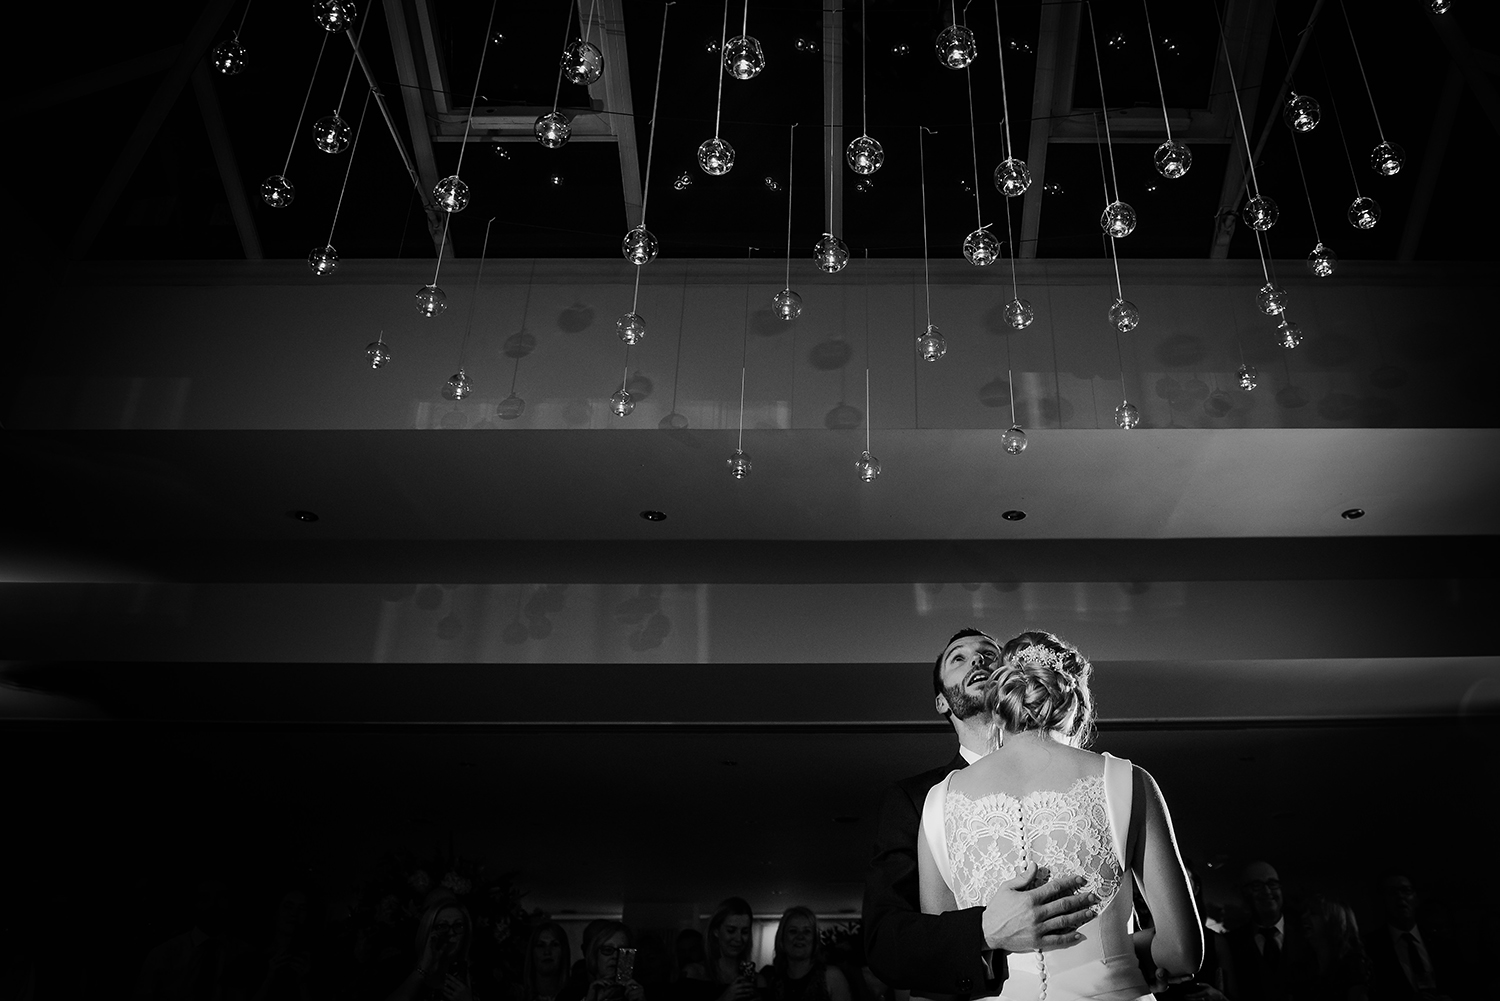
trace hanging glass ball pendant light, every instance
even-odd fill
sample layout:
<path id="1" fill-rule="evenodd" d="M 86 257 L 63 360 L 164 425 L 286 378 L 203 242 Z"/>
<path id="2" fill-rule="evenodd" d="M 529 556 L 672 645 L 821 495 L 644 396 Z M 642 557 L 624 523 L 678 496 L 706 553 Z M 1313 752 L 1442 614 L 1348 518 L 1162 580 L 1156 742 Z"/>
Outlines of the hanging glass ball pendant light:
<path id="1" fill-rule="evenodd" d="M 1008 430 L 1002 433 L 1001 440 L 1002 447 L 1007 454 L 1018 455 L 1025 451 L 1028 443 L 1026 435 L 1019 425 L 1012 425 Z"/>
<path id="2" fill-rule="evenodd" d="M 1268 231 L 1275 225 L 1279 218 L 1279 208 L 1272 198 L 1258 195 L 1247 200 L 1241 214 L 1247 224 L 1253 229 L 1262 232 Z"/>
<path id="3" fill-rule="evenodd" d="M 752 461 L 751 456 L 740 449 L 736 449 L 726 461 L 726 465 L 732 477 L 736 479 L 744 479 L 752 472 Z"/>
<path id="4" fill-rule="evenodd" d="M 316 148 L 328 154 L 338 154 L 348 147 L 352 133 L 352 128 L 347 121 L 335 114 L 318 119 L 313 126 L 313 137 Z"/>
<path id="5" fill-rule="evenodd" d="M 1119 428 L 1128 430 L 1136 428 L 1139 424 L 1141 416 L 1138 408 L 1126 400 L 1115 409 L 1115 422 Z"/>
<path id="6" fill-rule="evenodd" d="M 879 142 L 866 135 L 862 135 L 849 143 L 846 152 L 846 159 L 850 168 L 857 174 L 868 176 L 879 170 L 884 160 L 883 148 Z"/>
<path id="7" fill-rule="evenodd" d="M 381 368 L 391 360 L 392 354 L 388 346 L 381 339 L 367 345 L 365 351 L 372 370 Z"/>
<path id="8" fill-rule="evenodd" d="M 1337 254 L 1331 249 L 1319 242 L 1308 256 L 1307 265 L 1310 271 L 1317 277 L 1327 277 L 1332 275 L 1336 269 L 1338 262 Z"/>
<path id="9" fill-rule="evenodd" d="M 347 30 L 353 24 L 359 13 L 354 3 L 343 0 L 319 0 L 313 4 L 313 12 L 316 22 L 325 30 L 331 33 Z"/>
<path id="10" fill-rule="evenodd" d="M 463 211 L 468 206 L 470 194 L 468 185 L 456 175 L 451 175 L 438 182 L 433 189 L 433 197 L 437 207 L 442 211 L 449 213 L 455 213 Z"/>
<path id="11" fill-rule="evenodd" d="M 965 240 L 963 246 L 963 253 L 968 262 L 979 267 L 989 266 L 999 259 L 1000 241 L 984 227 L 970 233 Z"/>
<path id="12" fill-rule="evenodd" d="M 817 268 L 827 273 L 837 273 L 847 265 L 849 260 L 849 252 L 846 243 L 829 233 L 825 233 L 815 246 L 813 255 Z"/>
<path id="13" fill-rule="evenodd" d="M 616 321 L 617 335 L 619 339 L 629 345 L 634 345 L 640 342 L 646 335 L 646 323 L 640 315 L 632 311 L 621 315 Z"/>
<path id="14" fill-rule="evenodd" d="M 1004 308 L 1004 317 L 1008 325 L 1017 330 L 1026 329 L 1034 320 L 1034 310 L 1029 301 L 1024 298 L 1016 297 L 1009 301 Z"/>
<path id="15" fill-rule="evenodd" d="M 211 62 L 215 69 L 225 76 L 234 76 L 243 72 L 248 66 L 248 51 L 235 35 L 212 49 Z"/>
<path id="16" fill-rule="evenodd" d="M 1452 0 L 1428 0 L 1428 9 L 1430 13 L 1439 15 L 1447 13 L 1452 7 Z"/>
<path id="17" fill-rule="evenodd" d="M 955 24 L 944 29 L 938 34 L 935 44 L 935 52 L 940 62 L 945 66 L 954 70 L 966 69 L 977 58 L 977 43 L 973 32 L 963 25 Z"/>
<path id="18" fill-rule="evenodd" d="M 1159 145 L 1154 154 L 1154 164 L 1157 171 L 1166 179 L 1177 179 L 1186 175 L 1192 166 L 1192 153 L 1186 145 L 1173 139 Z"/>
<path id="19" fill-rule="evenodd" d="M 441 288 L 434 285 L 428 285 L 421 288 L 414 296 L 418 312 L 425 317 L 430 318 L 436 317 L 445 311 L 447 307 L 446 294 Z"/>
<path id="20" fill-rule="evenodd" d="M 1363 230 L 1373 229 L 1379 221 L 1381 216 L 1381 209 L 1378 203 L 1374 199 L 1367 196 L 1359 196 L 1352 202 L 1347 214 L 1350 224 L 1355 228 Z"/>
<path id="21" fill-rule="evenodd" d="M 630 393 L 622 388 L 612 394 L 610 398 L 610 410 L 618 417 L 622 418 L 629 415 L 633 411 L 635 403 Z"/>
<path id="22" fill-rule="evenodd" d="M 1268 281 L 1260 287 L 1257 293 L 1257 304 L 1263 313 L 1270 315 L 1279 315 L 1285 311 L 1288 299 L 1286 290 Z"/>
<path id="23" fill-rule="evenodd" d="M 1118 239 L 1130 235 L 1136 226 L 1137 218 L 1135 210 L 1127 202 L 1116 200 L 1108 204 L 1101 215 L 1100 220 L 1101 229 L 1107 235 Z"/>
<path id="24" fill-rule="evenodd" d="M 592 43 L 583 39 L 576 39 L 565 48 L 560 61 L 560 68 L 564 77 L 571 83 L 577 85 L 588 85 L 597 82 L 603 74 L 604 60 L 601 51 Z"/>
<path id="25" fill-rule="evenodd" d="M 538 117 L 534 124 L 534 134 L 539 143 L 549 149 L 559 148 L 567 143 L 570 137 L 570 123 L 566 116 L 559 112 L 554 111 Z"/>
<path id="26" fill-rule="evenodd" d="M 867 450 L 861 452 L 855 463 L 860 479 L 865 483 L 873 482 L 880 474 L 882 470 L 879 460 Z"/>
<path id="27" fill-rule="evenodd" d="M 1304 133 L 1314 130 L 1321 120 L 1321 108 L 1319 102 L 1309 96 L 1292 94 L 1283 108 L 1283 118 L 1288 127 L 1295 131 Z"/>
<path id="28" fill-rule="evenodd" d="M 293 202 L 295 195 L 295 189 L 291 182 L 283 175 L 277 174 L 270 176 L 263 181 L 260 191 L 263 201 L 270 207 L 274 209 L 288 208 Z"/>
<path id="29" fill-rule="evenodd" d="M 1247 391 L 1254 390 L 1258 383 L 1258 373 L 1255 367 L 1245 364 L 1241 364 L 1235 374 L 1238 386 Z"/>
<path id="30" fill-rule="evenodd" d="M 1288 349 L 1295 349 L 1302 341 L 1302 333 L 1299 325 L 1288 318 L 1283 317 L 1277 327 L 1280 345 Z"/>
<path id="31" fill-rule="evenodd" d="M 729 143 L 721 138 L 711 138 L 703 142 L 698 149 L 698 161 L 701 169 L 712 176 L 721 176 L 727 174 L 733 168 L 735 160 L 735 151 Z"/>
<path id="32" fill-rule="evenodd" d="M 1394 176 L 1400 172 L 1404 164 L 1404 151 L 1399 145 L 1387 141 L 1383 141 L 1372 150 L 1371 157 L 1371 164 L 1373 169 L 1383 176 Z"/>
<path id="33" fill-rule="evenodd" d="M 459 371 L 448 379 L 441 392 L 443 398 L 455 401 L 462 400 L 472 393 L 472 383 L 467 379 L 465 369 L 460 367 Z"/>
<path id="34" fill-rule="evenodd" d="M 1138 308 L 1131 301 L 1121 298 L 1115 298 L 1107 314 L 1111 323 L 1120 333 L 1128 332 L 1134 329 L 1140 322 L 1140 316 Z"/>
<path id="35" fill-rule="evenodd" d="M 333 273 L 338 265 L 339 257 L 335 248 L 331 244 L 315 248 L 309 253 L 307 260 L 310 268 L 316 276 L 326 276 Z"/>
<path id="36" fill-rule="evenodd" d="M 622 241 L 622 253 L 626 260 L 637 266 L 642 266 L 651 262 L 658 256 L 659 245 L 656 237 L 642 225 L 638 225 L 627 232 Z"/>
<path id="37" fill-rule="evenodd" d="M 772 296 L 773 311 L 778 318 L 784 321 L 796 320 L 802 314 L 803 304 L 801 296 L 789 288 L 784 288 Z"/>
<path id="38" fill-rule="evenodd" d="M 524 414 L 526 404 L 524 400 L 513 392 L 496 405 L 496 416 L 502 420 L 516 420 Z"/>
<path id="39" fill-rule="evenodd" d="M 938 361 L 946 354 L 947 348 L 946 340 L 936 325 L 929 324 L 923 333 L 916 338 L 916 345 L 919 356 L 925 361 L 930 362 Z"/>
<path id="40" fill-rule="evenodd" d="M 743 81 L 752 79 L 757 76 L 764 70 L 766 62 L 762 47 L 758 40 L 751 36 L 741 35 L 730 39 L 725 43 L 723 60 L 724 70 L 732 78 Z"/>
<path id="41" fill-rule="evenodd" d="M 1018 158 L 1010 157 L 1001 161 L 994 171 L 993 178 L 996 189 L 1007 197 L 1016 197 L 1025 193 L 1033 181 L 1027 164 Z"/>

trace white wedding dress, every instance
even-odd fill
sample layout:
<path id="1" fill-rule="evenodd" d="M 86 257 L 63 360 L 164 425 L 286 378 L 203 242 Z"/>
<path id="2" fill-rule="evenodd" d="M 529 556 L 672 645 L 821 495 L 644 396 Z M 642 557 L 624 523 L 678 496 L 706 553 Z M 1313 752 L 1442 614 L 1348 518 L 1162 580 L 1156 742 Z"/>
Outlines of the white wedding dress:
<path id="1" fill-rule="evenodd" d="M 1018 799 L 997 790 L 974 799 L 950 788 L 954 772 L 928 791 L 919 831 L 959 909 L 984 905 L 999 885 L 1013 877 L 1029 858 L 1053 878 L 1074 875 L 1085 877 L 1087 890 L 1100 898 L 1100 913 L 1079 929 L 1086 938 L 1075 945 L 1046 952 L 1040 964 L 1037 952 L 1007 955 L 1009 975 L 998 996 L 1009 1001 L 1036 1001 L 1042 994 L 1041 965 L 1045 965 L 1047 1001 L 1130 1001 L 1150 994 L 1132 946 L 1133 882 L 1125 852 L 1131 811 L 1132 767 L 1128 760 L 1105 754 L 1103 774 L 1079 778 L 1066 790 L 1036 790 Z"/>

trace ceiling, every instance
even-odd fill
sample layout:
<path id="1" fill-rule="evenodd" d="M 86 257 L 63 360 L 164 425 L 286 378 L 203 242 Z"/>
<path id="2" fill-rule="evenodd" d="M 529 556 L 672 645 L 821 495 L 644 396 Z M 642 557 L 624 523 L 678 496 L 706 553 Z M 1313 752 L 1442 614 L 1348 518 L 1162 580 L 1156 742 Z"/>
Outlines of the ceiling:
<path id="1" fill-rule="evenodd" d="M 334 243 L 344 258 L 432 257 L 442 227 L 422 207 L 435 180 L 456 169 L 471 94 L 479 94 L 463 169 L 474 202 L 453 220 L 448 244 L 460 256 L 478 256 L 490 217 L 488 256 L 609 257 L 636 214 L 653 139 L 649 123 L 658 54 L 664 68 L 647 209 L 666 258 L 784 254 L 787 194 L 764 183 L 794 181 L 792 251 L 804 255 L 830 218 L 857 255 L 918 257 L 922 244 L 920 165 L 925 164 L 930 252 L 950 259 L 973 224 L 974 147 L 970 137 L 966 75 L 939 66 L 931 40 L 952 15 L 946 2 L 752 3 L 748 23 L 767 53 L 767 70 L 750 82 L 726 80 L 721 130 L 739 152 L 736 169 L 717 179 L 694 167 L 694 148 L 713 132 L 719 5 L 674 5 L 662 50 L 660 0 L 497 5 L 494 18 L 503 43 L 482 45 L 492 6 L 482 0 L 393 0 L 365 6 L 354 28 L 371 75 L 353 64 L 349 39 L 321 31 L 307 15 L 216 0 L 162 3 L 148 20 L 123 7 L 98 10 L 69 31 L 69 60 L 43 63 L 24 40 L 45 31 L 46 8 L 23 10 L 6 59 L 25 70 L 26 93 L 6 111 L 14 126 L 46 135 L 46 175 L 63 196 L 21 200 L 17 224 L 43 253 L 100 259 L 299 258 L 325 242 L 348 173 Z M 1002 155 L 1002 107 L 993 7 L 968 5 L 963 16 L 976 30 L 980 55 L 971 69 L 982 220 L 1016 235 L 1022 257 L 1098 257 L 1106 252 L 1094 220 L 1102 202 L 1093 37 L 1097 34 L 1120 195 L 1139 209 L 1142 225 L 1117 247 L 1125 258 L 1256 257 L 1248 230 L 1218 225 L 1241 200 L 1243 148 L 1211 3 L 1161 0 L 1151 6 L 1173 132 L 1194 150 L 1196 168 L 1172 183 L 1152 171 L 1149 153 L 1164 135 L 1143 10 L 1125 5 L 1007 4 L 1001 14 L 1013 151 L 1032 165 L 1036 186 L 1005 215 L 988 175 Z M 1436 18 L 1412 2 L 1377 15 L 1355 7 L 1353 24 L 1385 135 L 1406 148 L 1407 166 L 1396 178 L 1378 178 L 1363 162 L 1379 137 L 1339 4 L 1232 0 L 1219 9 L 1257 163 L 1258 186 L 1283 208 L 1272 252 L 1298 258 L 1315 243 L 1290 134 L 1274 108 L 1287 80 L 1324 103 L 1324 125 L 1297 140 L 1323 237 L 1345 259 L 1493 260 L 1492 246 L 1465 226 L 1467 192 L 1481 190 L 1500 112 L 1492 82 L 1496 58 L 1472 43 L 1496 35 L 1495 13 L 1479 4 Z M 551 105 L 564 18 L 589 18 L 608 58 L 604 79 L 588 89 L 563 83 L 557 99 L 576 118 L 580 138 L 552 151 L 531 139 L 529 121 Z M 350 123 L 360 120 L 369 79 L 379 86 L 389 118 L 370 106 L 355 157 L 314 151 L 308 123 L 339 106 Z M 886 164 L 862 192 L 844 165 L 829 175 L 824 153 L 857 135 L 868 107 L 868 131 L 886 146 Z M 193 75 L 203 51 L 230 35 L 242 18 L 251 65 L 241 76 Z M 258 180 L 281 169 L 294 134 L 290 173 L 299 194 L 289 210 L 270 210 L 257 197 Z M 1342 221 L 1356 183 L 1385 207 L 1381 225 L 1362 233 Z M 787 176 L 788 127 L 798 122 L 795 170 Z M 1342 123 L 1357 170 L 1351 179 L 1336 125 Z M 16 159 L 12 183 L 36 187 Z M 693 186 L 678 192 L 671 181 L 686 172 Z M 919 157 L 918 125 L 932 130 Z"/>

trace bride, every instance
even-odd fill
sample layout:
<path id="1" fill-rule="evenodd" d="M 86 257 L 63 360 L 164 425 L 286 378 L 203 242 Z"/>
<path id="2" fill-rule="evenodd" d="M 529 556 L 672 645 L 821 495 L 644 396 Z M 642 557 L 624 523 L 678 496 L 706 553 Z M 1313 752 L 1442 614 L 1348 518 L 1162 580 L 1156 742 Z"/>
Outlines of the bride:
<path id="1" fill-rule="evenodd" d="M 921 904 L 926 914 L 983 905 L 999 886 L 1036 865 L 1035 884 L 1063 875 L 1080 875 L 1100 901 L 1076 944 L 1048 952 L 1010 955 L 1001 997 L 1010 1001 L 1131 1001 L 1170 981 L 1189 979 L 1198 971 L 1203 949 L 1201 927 L 1162 795 L 1151 776 L 1124 759 L 1081 749 L 1092 731 L 1093 707 L 1088 685 L 1091 664 L 1074 648 L 1046 631 L 1023 632 L 1006 644 L 983 692 L 993 719 L 992 751 L 966 769 L 952 772 L 927 793 L 918 841 Z M 1133 930 L 1134 893 L 1140 892 L 1155 920 L 1155 929 Z M 1149 963 L 1159 984 L 1149 986 L 1140 968 Z"/>

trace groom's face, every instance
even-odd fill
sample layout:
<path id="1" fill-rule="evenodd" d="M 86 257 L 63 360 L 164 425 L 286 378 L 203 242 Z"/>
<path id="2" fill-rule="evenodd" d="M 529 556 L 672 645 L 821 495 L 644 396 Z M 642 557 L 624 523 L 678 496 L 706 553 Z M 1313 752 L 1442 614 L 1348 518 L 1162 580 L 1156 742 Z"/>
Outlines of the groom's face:
<path id="1" fill-rule="evenodd" d="M 950 643 L 943 653 L 941 675 L 943 694 L 937 697 L 936 708 L 939 713 L 951 713 L 955 719 L 966 720 L 984 713 L 983 686 L 1000 654 L 999 646 L 989 636 L 979 635 L 963 637 Z"/>

